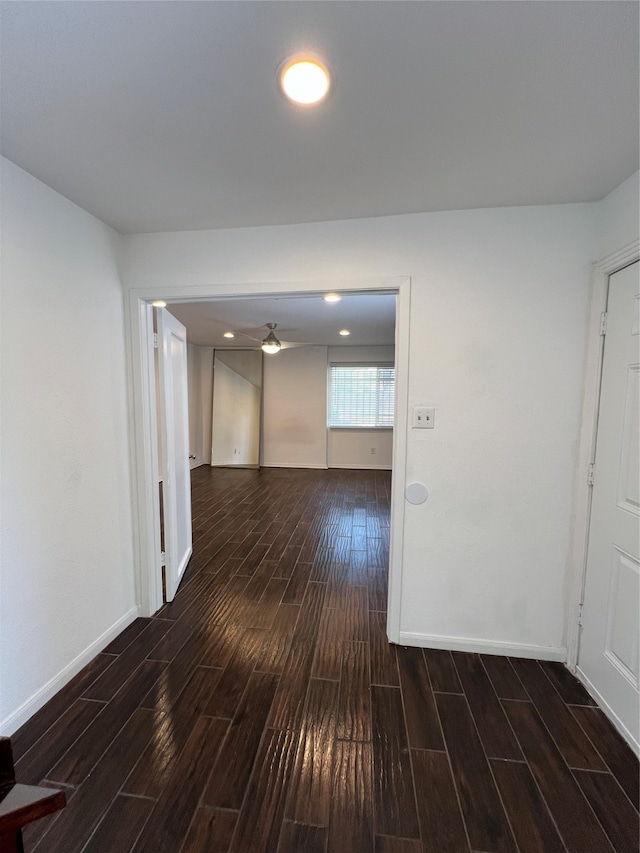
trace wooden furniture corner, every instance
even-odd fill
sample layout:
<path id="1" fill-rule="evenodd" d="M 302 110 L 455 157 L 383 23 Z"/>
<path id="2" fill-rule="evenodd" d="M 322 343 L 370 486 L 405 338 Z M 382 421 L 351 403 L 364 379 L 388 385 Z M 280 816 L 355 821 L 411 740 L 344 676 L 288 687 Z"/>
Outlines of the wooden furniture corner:
<path id="1" fill-rule="evenodd" d="M 0 853 L 23 853 L 22 828 L 28 824 L 56 811 L 67 805 L 64 791 L 38 786 L 25 785 L 16 782 L 12 750 L 10 738 L 0 737 Z"/>

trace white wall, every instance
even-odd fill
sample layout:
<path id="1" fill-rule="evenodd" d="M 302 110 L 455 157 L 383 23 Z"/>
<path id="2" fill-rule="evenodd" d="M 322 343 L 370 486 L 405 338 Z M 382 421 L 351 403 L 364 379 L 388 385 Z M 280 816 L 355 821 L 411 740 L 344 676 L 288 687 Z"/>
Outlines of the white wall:
<path id="1" fill-rule="evenodd" d="M 190 468 L 211 463 L 212 396 L 213 384 L 213 347 L 188 344 L 187 349 L 188 389 L 189 413 L 190 455 L 197 457 L 190 460 Z"/>
<path id="2" fill-rule="evenodd" d="M 327 434 L 327 455 L 329 468 L 385 470 L 392 470 L 393 429 L 350 429 L 328 429 Z"/>
<path id="3" fill-rule="evenodd" d="M 601 201 L 595 205 L 596 219 L 596 249 L 593 259 L 600 259 L 623 248 L 639 237 L 640 225 L 639 185 L 640 173 L 635 173 Z"/>
<path id="4" fill-rule="evenodd" d="M 302 282 L 348 283 L 348 279 L 408 275 L 412 277 L 409 353 L 409 403 L 436 406 L 436 429 L 397 436 L 407 447 L 406 469 L 394 475 L 425 483 L 431 495 L 422 506 L 406 505 L 405 517 L 401 622 L 401 638 L 414 643 L 483 646 L 516 654 L 563 655 L 564 581 L 568 560 L 573 478 L 576 460 L 588 300 L 589 265 L 594 251 L 594 208 L 588 204 L 449 212 L 288 226 L 132 236 L 126 239 L 126 288 L 149 288 L 159 293 L 241 291 L 248 281 L 264 292 L 296 292 Z"/>
<path id="5" fill-rule="evenodd" d="M 394 347 L 317 347 L 287 348 L 273 357 L 265 356 L 264 364 L 263 430 L 261 463 L 267 467 L 356 468 L 390 469 L 392 457 L 392 430 L 332 430 L 327 428 L 327 378 L 329 361 L 394 361 Z"/>
<path id="6" fill-rule="evenodd" d="M 2 160 L 2 348 L 1 381 L 2 437 L 1 525 L 2 551 L 0 610 L 0 729 L 10 735 L 138 613 L 135 604 L 122 291 L 118 270 L 122 240 L 108 227 L 6 160 Z"/>
<path id="7" fill-rule="evenodd" d="M 326 427 L 326 417 L 327 347 L 300 347 L 281 350 L 277 355 L 264 357 L 262 461 L 263 466 L 327 468 Z"/>
<path id="8" fill-rule="evenodd" d="M 377 469 L 388 470 L 392 469 L 393 433 L 392 429 L 327 429 L 327 456 L 329 468 Z M 373 362 L 395 364 L 395 348 L 391 346 L 383 346 L 355 347 L 344 346 L 328 348 L 328 363 L 362 363 Z"/>

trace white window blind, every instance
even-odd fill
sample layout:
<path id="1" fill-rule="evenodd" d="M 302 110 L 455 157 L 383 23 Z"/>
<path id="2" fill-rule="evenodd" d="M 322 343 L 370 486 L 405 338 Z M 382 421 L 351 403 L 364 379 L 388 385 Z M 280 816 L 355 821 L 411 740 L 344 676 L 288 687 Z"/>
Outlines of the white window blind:
<path id="1" fill-rule="evenodd" d="M 329 378 L 329 427 L 359 427 L 388 428 L 393 427 L 395 370 L 394 365 L 380 364 L 339 364 L 335 363 L 330 365 Z"/>

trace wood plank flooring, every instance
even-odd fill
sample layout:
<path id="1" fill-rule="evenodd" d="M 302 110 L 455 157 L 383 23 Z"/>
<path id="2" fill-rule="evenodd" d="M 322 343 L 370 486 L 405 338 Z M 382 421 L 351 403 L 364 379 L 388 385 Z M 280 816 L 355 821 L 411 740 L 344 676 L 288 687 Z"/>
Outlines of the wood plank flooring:
<path id="1" fill-rule="evenodd" d="M 194 553 L 176 599 L 151 619 L 138 619 L 12 738 L 20 782 L 64 787 L 69 802 L 65 811 L 31 826 L 25 834 L 25 850 L 41 853 L 206 853 L 557 853 L 638 852 L 638 766 L 634 756 L 578 682 L 559 664 L 392 646 L 385 637 L 390 475 L 386 472 L 202 469 L 192 472 Z"/>

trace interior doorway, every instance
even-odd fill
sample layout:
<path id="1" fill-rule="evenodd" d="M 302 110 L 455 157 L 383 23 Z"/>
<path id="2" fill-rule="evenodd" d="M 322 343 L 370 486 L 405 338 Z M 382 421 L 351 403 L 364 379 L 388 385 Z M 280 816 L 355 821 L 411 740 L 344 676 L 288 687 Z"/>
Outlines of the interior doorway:
<path id="1" fill-rule="evenodd" d="M 395 357 L 396 369 L 396 416 L 393 437 L 393 479 L 391 493 L 391 542 L 390 546 L 387 633 L 390 639 L 397 642 L 399 633 L 402 574 L 402 558 L 407 419 L 410 283 L 408 278 L 387 279 L 350 282 L 348 287 L 328 283 L 284 284 L 282 290 L 267 290 L 264 285 L 246 285 L 241 288 L 222 287 L 218 288 L 165 289 L 161 292 L 149 289 L 131 291 L 128 306 L 130 329 L 130 351 L 133 380 L 135 480 L 134 487 L 135 532 L 138 546 L 138 591 L 141 611 L 145 616 L 155 612 L 162 606 L 159 536 L 157 483 L 157 425 L 155 421 L 155 384 L 153 380 L 153 329 L 151 301 L 160 298 L 168 302 L 175 301 L 211 302 L 219 299 L 321 295 L 328 288 L 346 293 L 381 293 L 394 294 L 396 299 Z"/>

